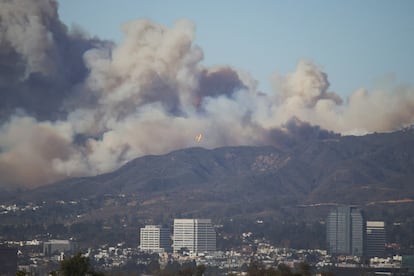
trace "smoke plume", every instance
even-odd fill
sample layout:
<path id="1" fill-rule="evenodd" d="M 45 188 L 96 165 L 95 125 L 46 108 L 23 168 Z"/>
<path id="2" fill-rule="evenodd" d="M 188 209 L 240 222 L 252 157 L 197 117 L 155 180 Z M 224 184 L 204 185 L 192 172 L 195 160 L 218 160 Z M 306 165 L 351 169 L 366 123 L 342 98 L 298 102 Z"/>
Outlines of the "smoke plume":
<path id="1" fill-rule="evenodd" d="M 247 72 L 227 66 L 203 67 L 203 50 L 194 43 L 195 28 L 191 22 L 182 19 L 169 28 L 147 20 L 130 21 L 121 27 L 125 37 L 119 45 L 87 36 L 78 31 L 71 31 L 59 20 L 56 1 L 51 0 L 27 1 L 0 1 L 0 185 L 4 187 L 36 187 L 69 177 L 100 174 L 115 169 L 133 158 L 148 154 L 160 154 L 181 148 L 200 145 L 207 148 L 232 145 L 291 145 L 297 139 L 334 137 L 333 132 L 344 134 L 363 134 L 375 131 L 390 131 L 412 124 L 414 120 L 414 88 L 399 86 L 391 89 L 370 91 L 363 89 L 353 92 L 347 100 L 329 90 L 328 75 L 312 61 L 300 61 L 294 72 L 286 75 L 274 74 L 271 79 L 273 90 L 264 93 L 257 90 L 257 83 Z M 193 138 L 201 133 L 204 139 L 198 144 Z"/>

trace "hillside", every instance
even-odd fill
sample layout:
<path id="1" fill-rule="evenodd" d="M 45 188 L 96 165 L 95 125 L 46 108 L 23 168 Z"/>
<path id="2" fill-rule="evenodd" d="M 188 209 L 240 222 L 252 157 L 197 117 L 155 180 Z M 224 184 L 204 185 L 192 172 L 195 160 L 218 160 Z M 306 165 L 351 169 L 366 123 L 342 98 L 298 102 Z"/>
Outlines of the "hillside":
<path id="1" fill-rule="evenodd" d="M 93 177 L 69 179 L 56 184 L 23 193 L 18 196 L 19 200 L 38 202 L 46 200 L 53 201 L 62 200 L 67 201 L 84 199 L 97 201 L 96 206 L 90 209 L 90 218 L 105 212 L 105 208 L 109 208 L 116 213 L 134 212 L 139 217 L 147 218 L 181 216 L 233 217 L 242 216 L 275 216 L 285 209 L 300 206 L 321 206 L 333 204 L 353 204 L 367 206 L 404 201 L 409 204 L 414 197 L 414 129 L 391 133 L 373 134 L 362 136 L 351 136 L 305 139 L 288 147 L 227 147 L 210 150 L 199 148 L 192 148 L 175 151 L 162 156 L 146 156 L 133 160 L 114 172 Z M 108 198 L 121 195 L 124 202 L 115 207 L 107 203 Z"/>

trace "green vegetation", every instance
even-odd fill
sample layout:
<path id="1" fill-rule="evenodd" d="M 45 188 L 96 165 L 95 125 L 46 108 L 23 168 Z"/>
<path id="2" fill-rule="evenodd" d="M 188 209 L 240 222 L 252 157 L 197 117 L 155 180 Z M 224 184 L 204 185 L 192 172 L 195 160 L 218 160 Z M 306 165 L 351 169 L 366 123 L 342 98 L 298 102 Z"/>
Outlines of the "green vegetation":
<path id="1" fill-rule="evenodd" d="M 206 267 L 203 265 L 199 265 L 197 266 L 195 262 L 191 262 L 185 263 L 181 265 L 178 262 L 168 263 L 167 265 L 164 269 L 156 271 L 153 271 L 154 274 L 158 276 L 203 276 L 206 271 Z"/>
<path id="2" fill-rule="evenodd" d="M 88 258 L 81 255 L 83 254 L 79 253 L 78 253 L 72 257 L 69 258 L 62 261 L 60 265 L 60 271 L 63 276 L 102 276 L 105 274 L 98 272 L 94 271 L 91 266 Z"/>
<path id="3" fill-rule="evenodd" d="M 300 263 L 297 268 L 293 269 L 292 269 L 288 266 L 284 264 L 280 264 L 276 267 L 278 268 L 270 267 L 266 267 L 261 263 L 256 262 L 252 262 L 249 266 L 247 270 L 247 275 L 250 276 L 308 276 L 312 275 L 311 268 L 309 264 L 305 263 Z"/>

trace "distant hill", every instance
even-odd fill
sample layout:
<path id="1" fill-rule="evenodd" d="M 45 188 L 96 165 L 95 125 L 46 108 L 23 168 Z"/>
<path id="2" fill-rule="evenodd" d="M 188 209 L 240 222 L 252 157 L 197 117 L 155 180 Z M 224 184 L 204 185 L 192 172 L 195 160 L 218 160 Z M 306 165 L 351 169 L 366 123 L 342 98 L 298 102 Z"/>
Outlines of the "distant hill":
<path id="1" fill-rule="evenodd" d="M 18 199 L 30 201 L 59 200 L 100 199 L 104 202 L 106 197 L 119 195 L 125 198 L 123 206 L 117 206 L 119 213 L 123 210 L 133 211 L 143 217 L 157 217 L 197 216 L 214 217 L 250 216 L 277 216 L 284 208 L 302 206 L 320 206 L 332 204 L 353 204 L 367 206 L 390 203 L 407 202 L 414 200 L 414 129 L 408 129 L 391 133 L 378 133 L 362 136 L 348 136 L 328 135 L 297 140 L 292 143 L 281 146 L 239 147 L 226 147 L 209 150 L 201 148 L 191 148 L 175 151 L 165 155 L 141 157 L 131 161 L 116 171 L 99 176 L 69 179 L 55 184 L 19 194 Z M 95 208 L 103 211 L 108 206 L 103 203 Z"/>

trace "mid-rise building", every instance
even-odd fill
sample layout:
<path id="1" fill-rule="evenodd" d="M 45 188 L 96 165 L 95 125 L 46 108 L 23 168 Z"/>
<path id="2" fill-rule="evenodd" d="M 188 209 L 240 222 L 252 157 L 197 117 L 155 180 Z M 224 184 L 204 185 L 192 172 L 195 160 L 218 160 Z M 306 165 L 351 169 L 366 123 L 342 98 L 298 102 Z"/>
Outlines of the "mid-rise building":
<path id="1" fill-rule="evenodd" d="M 365 221 L 362 213 L 358 208 L 347 206 L 341 206 L 330 211 L 327 218 L 326 224 L 328 253 L 333 254 L 339 254 L 346 255 L 363 256 L 364 252 L 365 228 Z"/>
<path id="2" fill-rule="evenodd" d="M 386 240 L 385 223 L 382 221 L 367 221 L 366 224 L 366 255 L 369 257 L 383 257 L 385 254 L 385 246 Z"/>
<path id="3" fill-rule="evenodd" d="M 70 240 L 49 240 L 49 241 L 43 243 L 43 250 L 44 256 L 47 256 L 58 255 L 62 253 L 73 253 L 75 250 L 75 243 Z"/>
<path id="4" fill-rule="evenodd" d="M 164 228 L 158 225 L 146 225 L 145 227 L 140 229 L 140 249 L 147 252 L 155 252 L 159 253 L 164 252 L 169 252 L 171 247 L 170 229 Z"/>
<path id="5" fill-rule="evenodd" d="M 216 251 L 216 233 L 213 227 L 210 219 L 174 219 L 173 249 L 175 253 L 181 250 L 187 250 L 196 254 L 200 253 Z"/>

